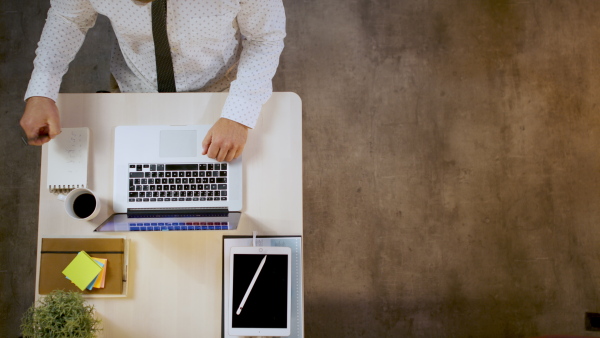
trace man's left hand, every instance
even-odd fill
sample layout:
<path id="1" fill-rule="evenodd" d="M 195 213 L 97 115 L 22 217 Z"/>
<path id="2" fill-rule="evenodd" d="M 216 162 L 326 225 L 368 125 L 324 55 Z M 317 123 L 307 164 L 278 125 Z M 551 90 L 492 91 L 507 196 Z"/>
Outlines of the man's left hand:
<path id="1" fill-rule="evenodd" d="M 203 149 L 203 155 L 208 155 L 209 158 L 215 159 L 220 162 L 224 161 L 228 162 L 239 157 L 242 153 L 246 143 L 249 127 L 225 118 L 220 118 L 212 127 L 208 132 L 202 143 Z"/>

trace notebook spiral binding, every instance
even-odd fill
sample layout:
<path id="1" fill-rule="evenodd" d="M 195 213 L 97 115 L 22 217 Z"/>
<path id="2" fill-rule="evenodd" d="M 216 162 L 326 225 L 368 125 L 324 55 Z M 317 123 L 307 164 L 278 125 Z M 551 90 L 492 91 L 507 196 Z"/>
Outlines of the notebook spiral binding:
<path id="1" fill-rule="evenodd" d="M 53 185 L 49 186 L 49 190 L 51 193 L 58 194 L 66 194 L 75 189 L 80 188 L 86 188 L 86 185 L 82 184 L 77 184 L 79 185 Z"/>

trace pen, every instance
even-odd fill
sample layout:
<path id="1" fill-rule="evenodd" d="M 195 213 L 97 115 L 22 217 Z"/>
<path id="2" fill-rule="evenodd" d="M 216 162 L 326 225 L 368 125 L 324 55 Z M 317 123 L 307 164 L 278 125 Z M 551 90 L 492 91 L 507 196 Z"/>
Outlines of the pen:
<path id="1" fill-rule="evenodd" d="M 267 256 L 268 255 L 265 255 L 258 268 L 247 290 L 236 312 L 236 316 L 240 314 L 247 299 L 252 289 L 254 284 L 260 273 L 265 263 Z"/>

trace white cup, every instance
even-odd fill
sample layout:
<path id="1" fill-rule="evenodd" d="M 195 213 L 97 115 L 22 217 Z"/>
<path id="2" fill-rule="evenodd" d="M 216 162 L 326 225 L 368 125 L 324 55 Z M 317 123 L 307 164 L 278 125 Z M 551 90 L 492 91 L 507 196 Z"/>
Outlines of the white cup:
<path id="1" fill-rule="evenodd" d="M 58 199 L 64 202 L 66 211 L 69 216 L 75 219 L 85 221 L 91 220 L 98 215 L 101 206 L 99 198 L 90 190 L 86 188 L 78 188 L 71 191 L 66 195 L 62 194 L 58 195 Z"/>

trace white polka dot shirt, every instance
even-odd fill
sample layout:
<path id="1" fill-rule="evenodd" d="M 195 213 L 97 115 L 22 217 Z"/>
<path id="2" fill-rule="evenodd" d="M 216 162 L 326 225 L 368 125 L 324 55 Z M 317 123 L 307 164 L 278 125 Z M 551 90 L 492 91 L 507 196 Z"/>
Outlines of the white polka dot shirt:
<path id="1" fill-rule="evenodd" d="M 221 116 L 243 124 L 251 128 L 255 126 L 261 107 L 272 94 L 272 79 L 277 68 L 285 34 L 285 16 L 282 0 L 168 0 L 167 13 L 167 31 L 172 55 L 176 86 L 179 92 L 196 91 L 222 78 L 230 67 L 235 63 L 238 46 L 236 35 L 238 28 L 241 33 L 243 46 L 236 80 L 232 82 Z M 98 12 L 110 18 L 118 43 L 113 48 L 111 60 L 111 70 L 122 92 L 157 92 L 157 78 L 151 18 L 151 4 L 144 4 L 130 0 L 52 0 L 46 23 L 37 49 L 33 72 L 25 98 L 33 96 L 44 96 L 56 100 L 62 78 L 83 42 L 87 30 L 94 25 Z"/>

